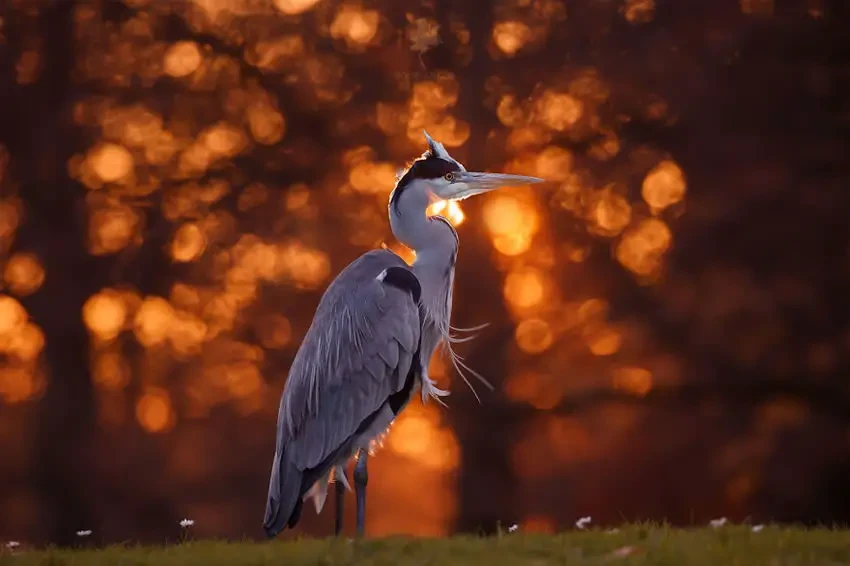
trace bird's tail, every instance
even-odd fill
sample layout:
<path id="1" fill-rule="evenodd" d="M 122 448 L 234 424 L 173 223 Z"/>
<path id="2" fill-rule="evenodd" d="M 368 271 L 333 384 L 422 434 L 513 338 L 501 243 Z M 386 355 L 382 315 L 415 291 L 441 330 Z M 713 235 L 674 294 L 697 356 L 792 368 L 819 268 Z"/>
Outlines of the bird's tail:
<path id="1" fill-rule="evenodd" d="M 300 470 L 287 459 L 284 448 L 280 447 L 276 450 L 271 473 L 267 503 L 263 527 L 268 537 L 273 538 L 288 526 L 293 528 L 298 519 L 301 505 L 300 496 L 302 477 Z"/>

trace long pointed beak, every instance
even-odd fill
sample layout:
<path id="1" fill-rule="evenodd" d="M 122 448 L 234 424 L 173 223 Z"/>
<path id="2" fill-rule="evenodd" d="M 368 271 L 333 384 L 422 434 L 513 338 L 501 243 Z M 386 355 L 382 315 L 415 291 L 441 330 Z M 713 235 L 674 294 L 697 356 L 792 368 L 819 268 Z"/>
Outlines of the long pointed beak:
<path id="1" fill-rule="evenodd" d="M 440 188 L 438 192 L 439 197 L 446 200 L 462 200 L 471 196 L 491 191 L 500 187 L 532 184 L 544 182 L 544 179 L 528 176 L 494 173 L 472 172 L 459 172 L 455 174 L 455 180 L 449 184 Z"/>

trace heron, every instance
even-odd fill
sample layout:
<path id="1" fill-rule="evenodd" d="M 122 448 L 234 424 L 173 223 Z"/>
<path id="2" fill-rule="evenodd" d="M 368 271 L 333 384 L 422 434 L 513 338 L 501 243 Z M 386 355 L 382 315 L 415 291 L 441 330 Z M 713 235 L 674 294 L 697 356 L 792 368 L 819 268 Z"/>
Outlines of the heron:
<path id="1" fill-rule="evenodd" d="M 470 333 L 482 327 L 459 329 L 450 324 L 455 264 L 459 243 L 457 231 L 445 217 L 427 214 L 428 207 L 438 200 L 460 200 L 502 187 L 538 183 L 544 180 L 528 176 L 468 171 L 424 130 L 428 148 L 399 177 L 389 199 L 388 210 L 391 230 L 396 239 L 416 253 L 412 265 L 387 248 L 369 251 L 347 265 L 327 287 L 290 367 L 279 405 L 276 442 L 263 527 L 269 539 L 298 524 L 304 503 L 311 498 L 318 515 L 323 508 L 330 483 L 335 483 L 335 535 L 342 533 L 344 494 L 352 489 L 344 468 L 353 457 L 356 461 L 353 472 L 356 503 L 356 536 L 364 536 L 369 454 L 397 416 L 419 390 L 423 404 L 432 399 L 440 403 L 449 393 L 428 376 L 428 364 L 438 347 L 443 345 L 455 369 L 477 397 L 467 372 L 489 387 L 488 381 L 472 369 L 454 351 L 451 345 L 471 338 Z"/>

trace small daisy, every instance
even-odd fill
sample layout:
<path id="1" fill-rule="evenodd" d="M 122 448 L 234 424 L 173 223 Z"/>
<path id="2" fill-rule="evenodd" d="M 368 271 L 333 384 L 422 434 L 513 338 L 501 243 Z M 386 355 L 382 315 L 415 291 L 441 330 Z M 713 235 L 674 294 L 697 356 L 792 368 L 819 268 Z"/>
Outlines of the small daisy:
<path id="1" fill-rule="evenodd" d="M 728 522 L 726 517 L 722 517 L 720 518 L 711 520 L 710 522 L 710 526 L 714 528 L 718 528 L 723 526 Z"/>
<path id="2" fill-rule="evenodd" d="M 92 534 L 92 530 L 80 530 L 75 532 L 78 537 L 87 537 L 91 535 Z"/>
<path id="3" fill-rule="evenodd" d="M 575 524 L 578 529 L 583 529 L 588 525 L 591 523 L 592 519 L 590 516 L 585 516 L 587 517 L 582 517 L 577 520 Z"/>
<path id="4" fill-rule="evenodd" d="M 751 530 L 753 531 L 751 532 L 759 532 L 764 529 L 764 525 L 760 524 L 758 525 L 754 525 Z"/>
<path id="5" fill-rule="evenodd" d="M 508 531 L 511 533 L 512 533 L 518 530 L 518 526 L 517 524 L 513 524 L 508 527 Z"/>
<path id="6" fill-rule="evenodd" d="M 194 520 L 189 519 L 187 518 L 183 518 L 179 523 L 179 525 L 183 528 L 185 528 L 190 527 L 194 525 Z"/>
<path id="7" fill-rule="evenodd" d="M 20 546 L 20 542 L 16 541 L 7 541 L 6 546 L 9 550 L 13 550 L 18 547 Z"/>

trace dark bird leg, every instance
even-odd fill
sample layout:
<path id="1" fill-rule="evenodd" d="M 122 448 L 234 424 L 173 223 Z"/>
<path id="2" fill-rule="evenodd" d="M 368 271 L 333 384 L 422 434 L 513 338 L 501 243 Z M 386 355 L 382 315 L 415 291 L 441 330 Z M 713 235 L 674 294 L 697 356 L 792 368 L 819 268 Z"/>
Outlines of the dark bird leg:
<path id="1" fill-rule="evenodd" d="M 339 536 L 342 532 L 343 524 L 343 516 L 345 492 L 346 490 L 345 483 L 338 478 L 336 478 L 334 483 L 335 485 L 336 511 L 335 520 L 335 536 Z"/>
<path id="2" fill-rule="evenodd" d="M 364 533 L 365 523 L 366 488 L 368 481 L 367 463 L 368 453 L 365 449 L 361 449 L 354 470 L 354 475 L 356 498 L 356 533 L 358 537 L 362 537 Z"/>

